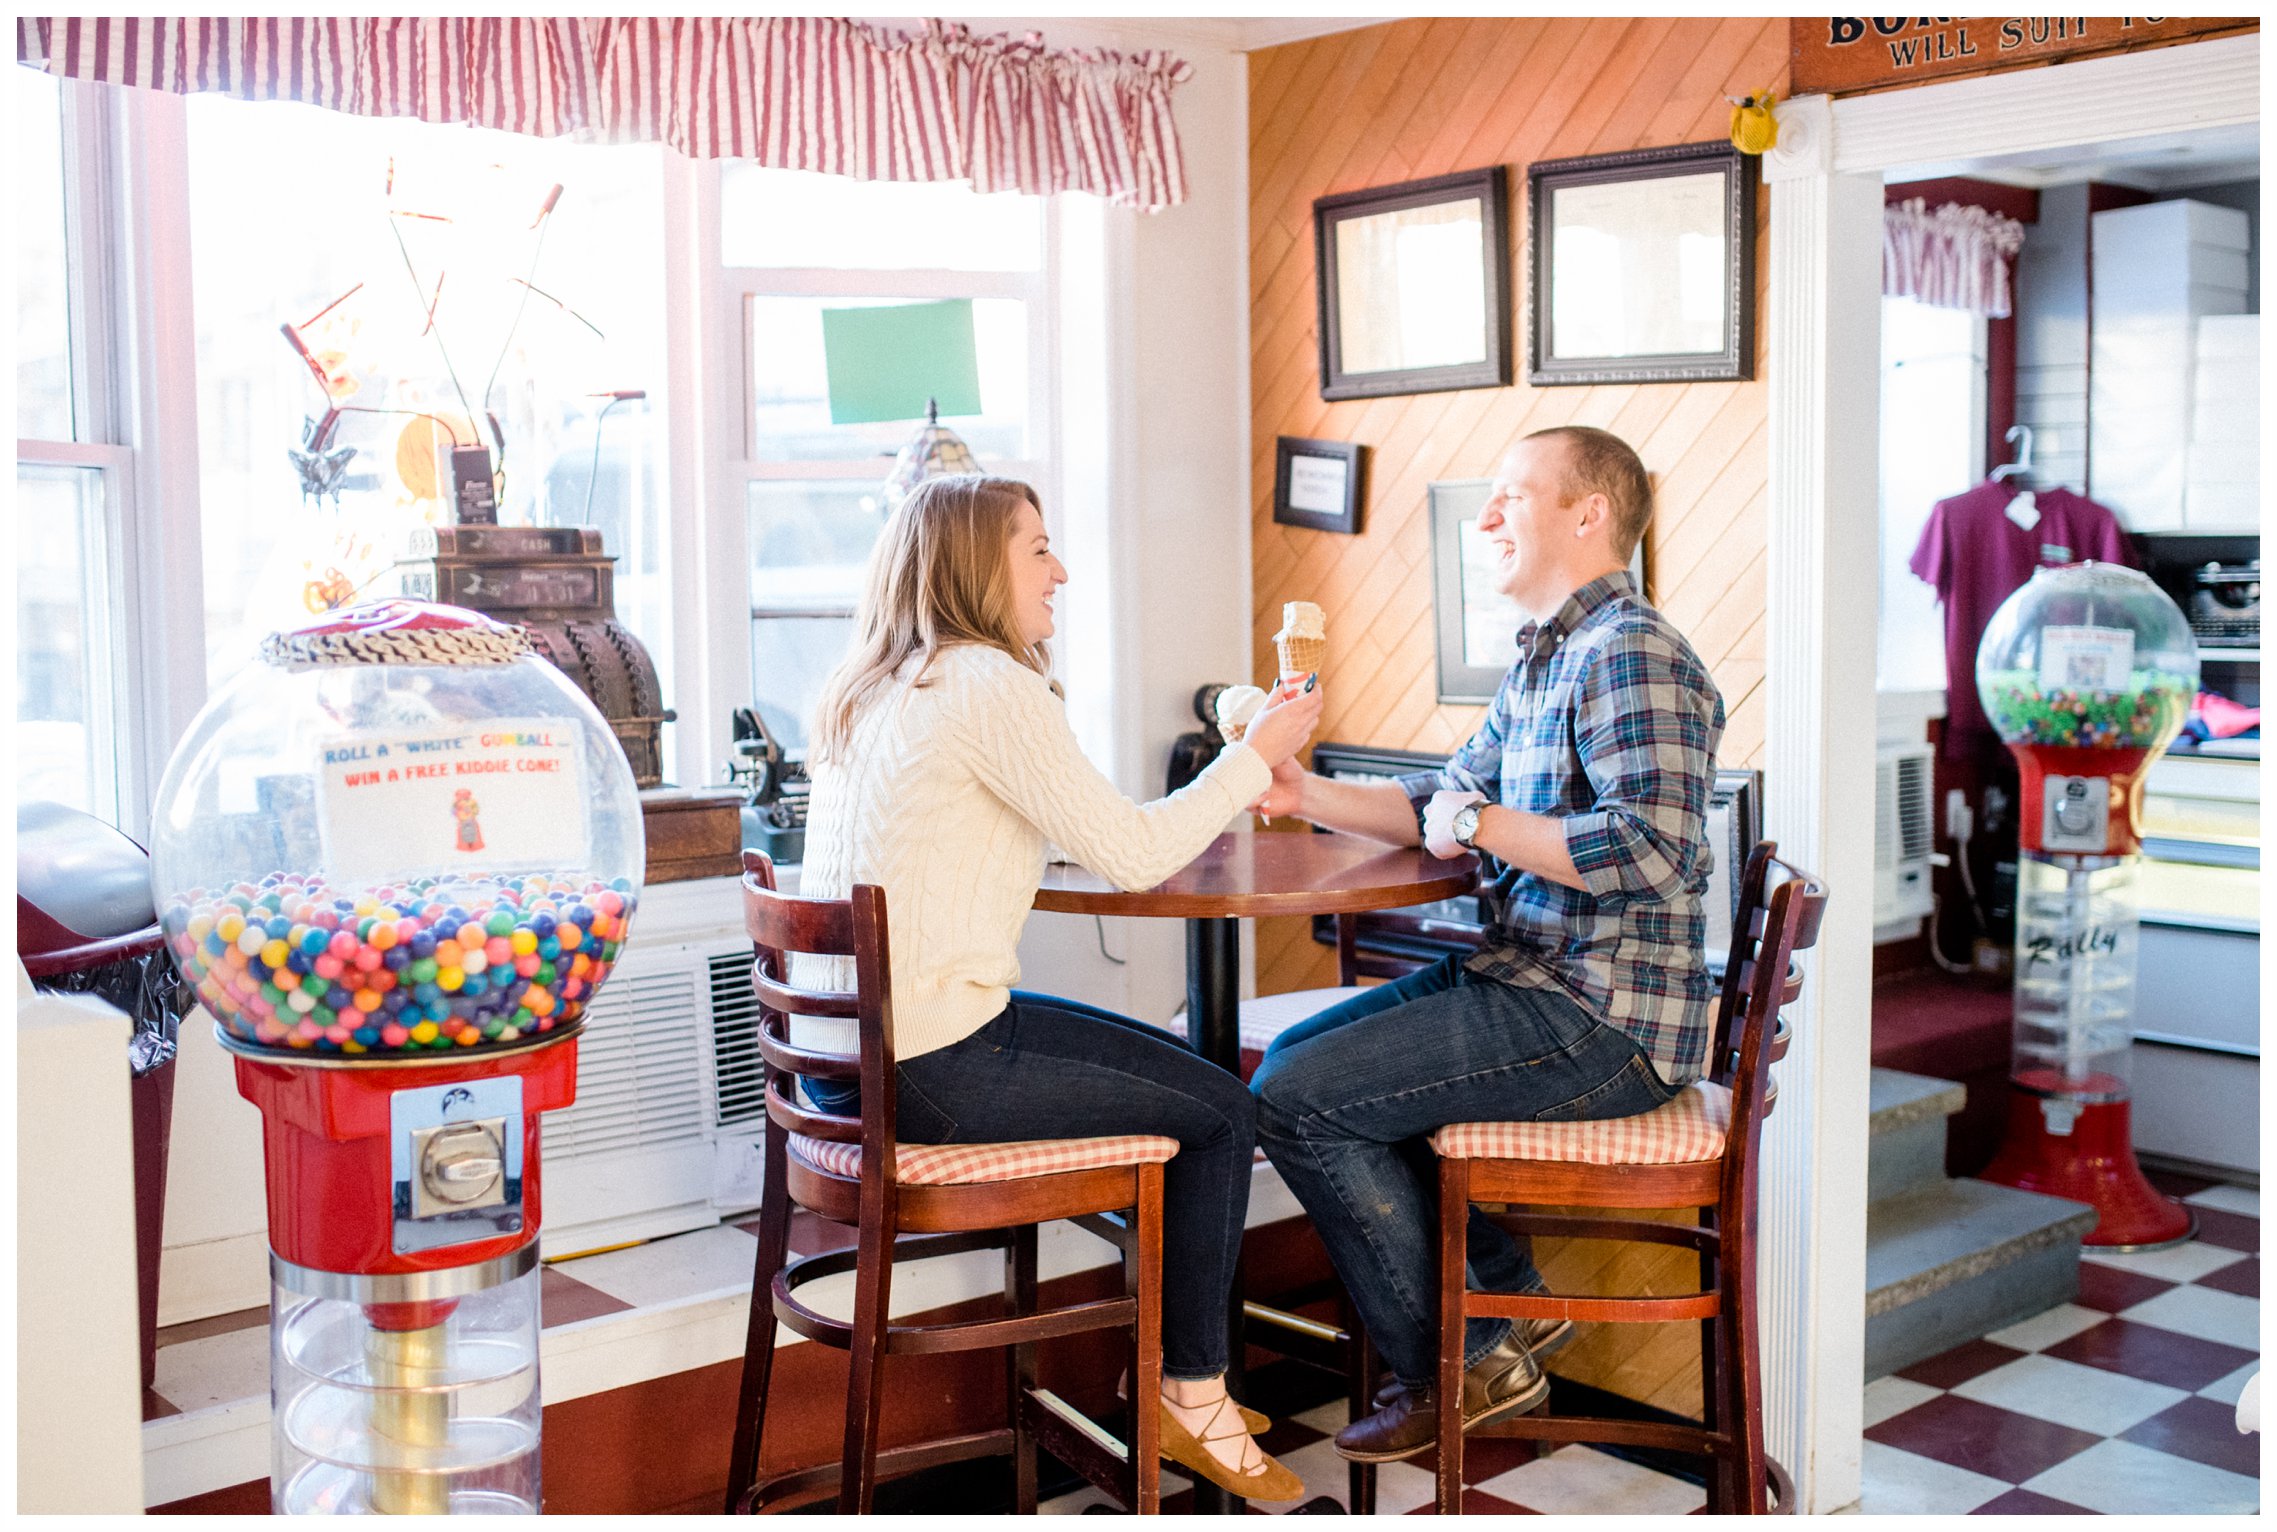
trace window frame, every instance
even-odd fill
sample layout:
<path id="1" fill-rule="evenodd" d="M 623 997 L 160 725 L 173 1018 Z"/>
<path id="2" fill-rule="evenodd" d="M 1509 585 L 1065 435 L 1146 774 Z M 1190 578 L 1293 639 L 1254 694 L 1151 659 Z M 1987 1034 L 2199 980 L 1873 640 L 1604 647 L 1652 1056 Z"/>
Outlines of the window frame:
<path id="1" fill-rule="evenodd" d="M 1060 536 L 1059 315 L 1062 253 L 1058 197 L 1041 197 L 1039 210 L 1039 258 L 1035 271 L 971 271 L 942 268 L 869 268 L 757 267 L 728 265 L 721 250 L 716 210 L 705 249 L 711 256 L 710 285 L 714 316 L 735 326 L 734 373 L 725 392 L 713 395 L 724 415 L 709 433 L 725 452 L 716 467 L 713 515 L 737 522 L 731 533 L 714 522 L 703 546 L 741 549 L 738 573 L 743 619 L 741 707 L 752 704 L 757 678 L 748 673 L 759 622 L 852 618 L 852 604 L 777 605 L 750 598 L 749 498 L 753 484 L 772 482 L 884 482 L 891 462 L 878 456 L 831 459 L 772 460 L 759 456 L 755 445 L 756 403 L 752 389 L 755 353 L 751 301 L 770 298 L 1010 299 L 1024 303 L 1027 317 L 1027 457 L 990 460 L 987 471 L 1035 484 L 1046 506 L 1047 530 Z M 701 176 L 716 209 L 725 201 L 721 167 L 714 164 Z"/>
<path id="2" fill-rule="evenodd" d="M 123 90 L 64 79 L 65 161 L 76 441 L 36 443 L 40 461 L 101 468 L 107 496 L 100 559 L 111 606 L 105 637 L 114 698 L 115 822 L 130 835 L 146 836 L 154 793 L 174 748 L 207 698 L 196 339 L 188 213 L 189 128 L 186 98 L 163 92 Z M 663 248 L 663 373 L 648 389 L 666 415 L 660 490 L 670 508 L 663 531 L 673 610 L 664 693 L 679 722 L 665 737 L 667 779 L 692 785 L 721 780 L 731 745 L 730 713 L 753 700 L 752 623 L 764 619 L 749 598 L 749 485 L 768 480 L 885 480 L 886 458 L 773 462 L 751 456 L 747 297 L 1015 298 L 1027 304 L 1028 457 L 989 460 L 988 469 L 1035 484 L 1054 540 L 1063 542 L 1065 265 L 1070 198 L 1040 198 L 1040 262 L 1034 272 L 728 267 L 721 248 L 722 165 L 666 152 L 662 223 L 650 236 Z"/>
<path id="3" fill-rule="evenodd" d="M 163 727 L 166 685 L 145 661 L 167 649 L 167 611 L 151 589 L 165 563 L 149 481 L 153 468 L 144 446 L 147 396 L 128 346 L 144 329 L 135 308 L 142 263 L 124 235 L 164 220 L 136 217 L 136 181 L 123 148 L 130 138 L 125 114 L 134 108 L 104 87 L 58 79 L 71 416 L 69 439 L 18 437 L 17 465 L 93 471 L 101 486 L 99 509 L 80 535 L 88 764 L 92 775 L 89 810 L 138 840 L 147 837 L 151 803 L 174 735 Z"/>

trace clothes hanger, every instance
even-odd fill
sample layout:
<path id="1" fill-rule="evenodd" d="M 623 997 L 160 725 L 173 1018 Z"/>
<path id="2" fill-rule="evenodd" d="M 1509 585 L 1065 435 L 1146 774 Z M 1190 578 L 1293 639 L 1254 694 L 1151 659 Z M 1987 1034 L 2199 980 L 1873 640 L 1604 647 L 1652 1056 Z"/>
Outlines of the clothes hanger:
<path id="1" fill-rule="evenodd" d="M 2004 509 L 2004 514 L 2025 530 L 2033 529 L 2040 517 L 2032 484 L 2033 462 L 2033 429 L 2020 423 L 2010 427 L 2003 438 L 2011 447 L 2021 443 L 2016 458 L 1993 469 L 1990 478 L 1991 482 L 2012 482 L 2019 491 Z"/>

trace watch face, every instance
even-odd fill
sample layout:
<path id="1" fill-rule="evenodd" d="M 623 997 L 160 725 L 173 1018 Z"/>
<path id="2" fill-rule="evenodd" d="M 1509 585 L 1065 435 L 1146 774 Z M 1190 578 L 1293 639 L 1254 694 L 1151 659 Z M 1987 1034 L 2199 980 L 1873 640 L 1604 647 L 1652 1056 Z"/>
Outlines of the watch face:
<path id="1" fill-rule="evenodd" d="M 1467 847 L 1471 845 L 1475 836 L 1480 816 L 1480 805 L 1471 804 L 1458 811 L 1452 822 L 1453 836 L 1459 843 Z"/>

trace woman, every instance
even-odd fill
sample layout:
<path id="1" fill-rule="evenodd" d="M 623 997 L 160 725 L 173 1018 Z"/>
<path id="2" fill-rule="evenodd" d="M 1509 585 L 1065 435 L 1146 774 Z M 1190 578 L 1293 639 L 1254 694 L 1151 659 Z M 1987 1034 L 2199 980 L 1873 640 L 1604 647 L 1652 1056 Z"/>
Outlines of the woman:
<path id="1" fill-rule="evenodd" d="M 871 559 L 854 650 L 827 681 L 816 718 L 802 894 L 841 898 L 858 882 L 884 887 L 890 924 L 899 1139 L 924 1143 L 981 1142 L 1146 1133 L 1178 1139 L 1165 1174 L 1162 1430 L 1165 1455 L 1240 1495 L 1265 1501 L 1301 1498 L 1301 1482 L 1257 1447 L 1225 1387 L 1228 1297 L 1244 1225 L 1253 1153 L 1252 1100 L 1242 1083 L 1149 1026 L 1091 1008 L 1011 991 L 1019 976 L 1016 948 L 1045 866 L 1047 842 L 1125 889 L 1150 888 L 1187 863 L 1270 784 L 1270 769 L 1299 750 L 1319 718 L 1321 695 L 1309 685 L 1286 687 L 1192 785 L 1143 807 L 1127 799 L 1083 756 L 1048 670 L 1054 594 L 1068 575 L 1051 551 L 1035 491 L 1016 480 L 954 475 L 921 482 L 889 522 Z M 793 1036 L 819 1046 L 854 1052 L 851 1023 L 799 1018 Z M 799 984 L 850 989 L 847 959 L 802 958 Z M 842 1084 L 806 1083 L 824 1110 L 846 1111 L 854 1093 Z"/>

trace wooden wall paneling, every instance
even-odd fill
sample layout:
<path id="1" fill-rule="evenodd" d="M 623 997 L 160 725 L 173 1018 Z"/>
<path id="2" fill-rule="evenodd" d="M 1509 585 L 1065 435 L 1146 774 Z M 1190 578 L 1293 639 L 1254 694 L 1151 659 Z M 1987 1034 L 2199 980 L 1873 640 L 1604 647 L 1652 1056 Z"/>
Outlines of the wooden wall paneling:
<path id="1" fill-rule="evenodd" d="M 1604 426 L 1633 442 L 1657 480 L 1660 508 L 1646 546 L 1650 595 L 1689 636 L 1723 693 L 1727 717 L 1721 764 L 1754 765 L 1763 753 L 1767 394 L 1761 382 L 1491 389 L 1335 403 L 1320 400 L 1311 202 L 1324 195 L 1499 163 L 1509 166 L 1514 243 L 1510 284 L 1515 342 L 1525 341 L 1525 169 L 1540 159 L 1720 138 L 1732 96 L 1786 85 L 1786 24 L 1767 18 L 1441 18 L 1405 20 L 1251 54 L 1252 534 L 1254 670 L 1266 680 L 1284 600 L 1316 600 L 1328 611 L 1331 638 L 1321 739 L 1445 753 L 1472 732 L 1484 709 L 1437 704 L 1427 488 L 1433 481 L 1486 476 L 1512 439 L 1570 421 Z M 1361 535 L 1349 538 L 1271 522 L 1275 438 L 1283 434 L 1357 441 L 1370 451 Z M 1697 1410 L 1700 1382 L 1694 1326 L 1588 1328 L 1558 1370 L 1670 1408 Z M 1685 1291 L 1694 1279 L 1684 1254 L 1544 1241 L 1540 1257 L 1555 1284 L 1634 1282 L 1651 1291 Z M 1264 919 L 1255 926 L 1259 990 L 1269 993 L 1334 983 L 1334 961 L 1301 919 Z M 1767 223 L 1768 193 L 1758 199 L 1758 241 Z M 1758 261 L 1758 315 L 1763 305 L 1764 262 Z"/>

